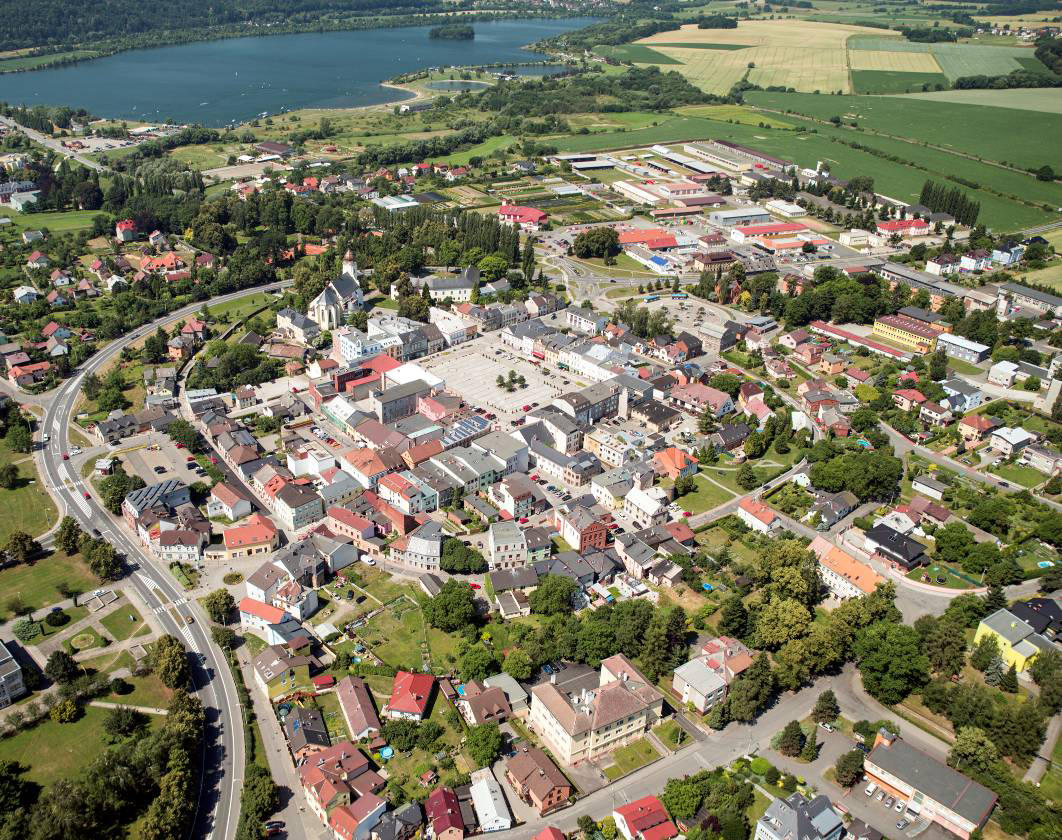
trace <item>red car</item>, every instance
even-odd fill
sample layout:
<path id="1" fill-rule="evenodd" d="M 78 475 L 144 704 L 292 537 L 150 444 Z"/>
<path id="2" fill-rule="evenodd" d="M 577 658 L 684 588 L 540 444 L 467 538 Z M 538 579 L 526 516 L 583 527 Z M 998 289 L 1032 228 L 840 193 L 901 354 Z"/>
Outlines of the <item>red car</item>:
<path id="1" fill-rule="evenodd" d="M 523 406 L 522 405 L 522 410 L 526 412 L 530 411 L 532 407 L 528 404 Z"/>
<path id="2" fill-rule="evenodd" d="M 85 491 L 83 494 L 85 499 L 91 499 L 91 496 L 89 492 Z"/>
<path id="3" fill-rule="evenodd" d="M 539 476 L 538 474 L 534 474 L 530 476 L 531 480 L 535 481 L 539 481 Z"/>
<path id="4" fill-rule="evenodd" d="M 477 590 L 481 589 L 482 588 L 480 584 L 474 582 L 470 582 L 469 585 L 472 589 Z"/>
<path id="5" fill-rule="evenodd" d="M 185 449 L 185 448 L 184 444 L 178 442 L 178 443 L 175 444 L 176 448 L 181 449 Z"/>
<path id="6" fill-rule="evenodd" d="M 690 511 L 684 511 L 683 514 L 684 517 L 689 517 L 692 515 Z"/>
<path id="7" fill-rule="evenodd" d="M 66 453 L 62 453 L 62 458 L 64 461 L 69 460 L 69 455 Z"/>
<path id="8" fill-rule="evenodd" d="M 525 524 L 529 521 L 527 517 L 522 517 L 518 520 L 520 524 Z"/>

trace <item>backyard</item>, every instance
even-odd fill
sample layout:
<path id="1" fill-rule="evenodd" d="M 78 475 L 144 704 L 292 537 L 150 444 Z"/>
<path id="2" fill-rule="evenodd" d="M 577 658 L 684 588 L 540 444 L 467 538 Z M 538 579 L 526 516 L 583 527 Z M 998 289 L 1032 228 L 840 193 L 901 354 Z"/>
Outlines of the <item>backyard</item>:
<path id="1" fill-rule="evenodd" d="M 712 509 L 731 500 L 734 496 L 731 492 L 701 475 L 696 475 L 695 480 L 697 489 L 693 492 L 681 496 L 676 501 L 683 510 L 696 514 Z"/>

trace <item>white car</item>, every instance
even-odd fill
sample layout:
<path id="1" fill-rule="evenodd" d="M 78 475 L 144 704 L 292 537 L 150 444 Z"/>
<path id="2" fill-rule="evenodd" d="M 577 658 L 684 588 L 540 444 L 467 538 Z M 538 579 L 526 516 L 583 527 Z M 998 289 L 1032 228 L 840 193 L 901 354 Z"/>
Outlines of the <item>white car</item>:
<path id="1" fill-rule="evenodd" d="M 376 562 L 374 558 L 368 557 L 363 557 L 362 562 L 370 566 L 375 566 Z"/>
<path id="2" fill-rule="evenodd" d="M 46 443 L 50 442 L 50 435 L 47 433 L 43 433 L 42 436 L 42 442 Z"/>
<path id="3" fill-rule="evenodd" d="M 80 446 L 75 446 L 71 448 L 70 453 L 72 455 L 76 455 L 81 454 L 82 450 Z"/>

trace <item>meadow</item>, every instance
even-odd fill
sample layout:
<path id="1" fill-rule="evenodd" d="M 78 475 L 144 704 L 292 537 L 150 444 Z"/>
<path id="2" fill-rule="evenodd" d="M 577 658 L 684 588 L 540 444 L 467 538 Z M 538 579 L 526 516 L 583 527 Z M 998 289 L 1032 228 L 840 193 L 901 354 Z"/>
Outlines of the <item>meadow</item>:
<path id="1" fill-rule="evenodd" d="M 942 73 L 928 73 L 882 70 L 860 70 L 852 69 L 851 74 L 851 87 L 854 94 L 900 94 L 917 92 L 934 88 L 938 85 L 942 87 L 949 85 L 947 77 Z"/>
<path id="2" fill-rule="evenodd" d="M 914 93 L 904 98 L 929 101 L 979 106 L 991 106 L 1001 108 L 1058 114 L 1062 114 L 1062 96 L 1056 88 L 1031 88 L 1029 89 L 994 90 L 956 90 Z"/>
<path id="3" fill-rule="evenodd" d="M 1010 108 L 940 101 L 936 98 L 856 96 L 835 97 L 761 92 L 750 92 L 746 97 L 750 104 L 776 110 L 790 110 L 813 118 L 827 120 L 839 115 L 846 122 L 854 120 L 863 128 L 907 139 L 928 143 L 990 160 L 1005 161 L 1024 167 L 1038 167 L 1046 163 L 1058 169 L 1062 168 L 1062 149 L 1056 144 L 1045 144 L 1042 138 L 1062 135 L 1062 114 L 1031 111 L 1020 112 Z M 1013 128 L 1019 120 L 1023 130 L 1016 132 Z"/>

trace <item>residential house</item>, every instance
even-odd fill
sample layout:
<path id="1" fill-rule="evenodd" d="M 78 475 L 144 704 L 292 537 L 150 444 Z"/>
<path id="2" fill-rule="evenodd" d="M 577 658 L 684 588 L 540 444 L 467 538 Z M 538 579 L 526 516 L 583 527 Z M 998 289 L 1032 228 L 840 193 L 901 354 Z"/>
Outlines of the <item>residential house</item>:
<path id="1" fill-rule="evenodd" d="M 451 788 L 441 787 L 432 791 L 425 801 L 424 806 L 426 816 L 433 840 L 462 840 L 465 836 L 465 826 L 458 797 Z"/>
<path id="2" fill-rule="evenodd" d="M 650 795 L 615 808 L 612 815 L 617 829 L 624 840 L 670 840 L 680 834 L 660 800 L 655 796 Z"/>
<path id="3" fill-rule="evenodd" d="M 568 695 L 552 683 L 541 683 L 533 688 L 529 724 L 557 759 L 568 765 L 578 764 L 610 752 L 617 747 L 643 736 L 645 731 L 657 723 L 662 712 L 662 697 L 625 656 L 618 654 L 602 661 L 598 685 L 594 688 L 585 688 Z"/>
<path id="4" fill-rule="evenodd" d="M 675 670 L 672 683 L 675 692 L 681 696 L 683 704 L 691 704 L 702 715 L 713 706 L 725 698 L 729 687 L 754 661 L 748 648 L 738 640 L 724 636 L 705 642 L 699 654 Z"/>
<path id="5" fill-rule="evenodd" d="M 1062 468 L 1062 452 L 1048 444 L 1028 444 L 1022 452 L 1021 462 L 1050 476 L 1057 475 Z"/>
<path id="6" fill-rule="evenodd" d="M 218 482 L 212 489 L 207 504 L 208 517 L 224 517 L 234 522 L 252 513 L 252 506 L 249 499 L 225 482 Z"/>
<path id="7" fill-rule="evenodd" d="M 1002 425 L 1001 421 L 984 414 L 975 414 L 964 417 L 959 423 L 959 431 L 966 443 L 981 441 L 994 430 Z"/>
<path id="8" fill-rule="evenodd" d="M 757 822 L 753 840 L 841 840 L 845 833 L 845 825 L 840 814 L 835 810 L 827 795 L 820 794 L 809 799 L 799 792 L 795 792 L 786 797 L 773 799 L 767 809 Z"/>
<path id="9" fill-rule="evenodd" d="M 858 507 L 859 501 L 857 497 L 849 491 L 842 491 L 837 493 L 820 493 L 809 512 L 813 516 L 817 515 L 817 529 L 822 530 L 829 530 Z"/>
<path id="10" fill-rule="evenodd" d="M 528 559 L 527 546 L 523 531 L 516 522 L 508 520 L 491 523 L 488 534 L 489 564 L 491 570 L 512 568 L 525 565 Z"/>
<path id="11" fill-rule="evenodd" d="M 975 633 L 974 642 L 976 644 L 989 635 L 994 636 L 998 644 L 1001 656 L 1006 666 L 1014 666 L 1017 672 L 1024 672 L 1041 651 L 1055 649 L 1053 642 L 1045 636 L 1030 622 L 1012 613 L 1009 609 L 1003 608 L 981 620 Z M 1037 624 L 1045 630 L 1049 622 L 1045 616 L 1043 621 Z M 1027 616 L 1034 621 L 1042 617 L 1034 614 Z"/>
<path id="12" fill-rule="evenodd" d="M 864 534 L 864 551 L 895 567 L 910 571 L 929 562 L 924 545 L 886 525 L 882 524 L 873 527 Z"/>
<path id="13" fill-rule="evenodd" d="M 457 706 L 458 710 L 470 725 L 481 725 L 487 723 L 501 723 L 507 720 L 512 714 L 504 691 L 500 687 L 486 688 L 475 681 L 469 681 L 464 685 L 465 693 L 457 698 Z"/>
<path id="14" fill-rule="evenodd" d="M 226 529 L 223 533 L 224 558 L 227 562 L 261 554 L 267 554 L 275 550 L 279 543 L 278 531 L 271 520 L 261 514 L 254 514 L 242 524 Z"/>
<path id="15" fill-rule="evenodd" d="M 310 661 L 307 657 L 290 653 L 278 645 L 271 645 L 263 650 L 253 661 L 255 682 L 271 700 L 310 688 L 309 669 Z"/>
<path id="16" fill-rule="evenodd" d="M 391 697 L 383 709 L 384 716 L 395 719 L 421 720 L 425 717 L 435 686 L 435 679 L 432 675 L 399 671 L 394 677 Z"/>
<path id="17" fill-rule="evenodd" d="M 470 790 L 473 808 L 481 831 L 485 833 L 510 829 L 514 823 L 501 786 L 494 776 L 489 766 L 472 772 Z"/>
<path id="18" fill-rule="evenodd" d="M 697 472 L 698 466 L 698 460 L 684 451 L 674 447 L 669 447 L 653 454 L 653 465 L 655 472 L 660 476 L 673 480 L 694 476 Z"/>
<path id="19" fill-rule="evenodd" d="M 739 503 L 737 512 L 738 518 L 751 529 L 760 533 L 769 534 L 780 525 L 779 517 L 772 509 L 760 501 L 750 497 L 743 497 Z"/>
<path id="20" fill-rule="evenodd" d="M 1009 458 L 1019 453 L 1027 446 L 1037 440 L 1037 435 L 1021 427 L 1005 427 L 996 429 L 991 433 L 990 444 L 992 448 L 1002 453 L 1005 458 Z"/>
<path id="21" fill-rule="evenodd" d="M 331 743 L 326 723 L 320 709 L 308 706 L 294 706 L 284 721 L 283 728 L 289 749 L 296 764 L 314 754 L 330 747 Z"/>
<path id="22" fill-rule="evenodd" d="M 335 693 L 350 735 L 354 739 L 372 738 L 379 734 L 381 726 L 370 691 L 364 680 L 359 677 L 345 676 L 336 685 Z"/>
<path id="23" fill-rule="evenodd" d="M 588 508 L 575 504 L 562 506 L 556 509 L 554 523 L 562 539 L 575 550 L 581 554 L 593 548 L 604 549 L 607 539 L 607 524 L 601 520 Z"/>
<path id="24" fill-rule="evenodd" d="M 840 599 L 844 599 L 871 594 L 884 579 L 869 566 L 859 561 L 821 536 L 817 536 L 809 546 L 809 550 L 816 555 L 820 577 L 832 596 Z"/>
<path id="25" fill-rule="evenodd" d="M 644 528 L 654 525 L 662 524 L 668 517 L 666 492 L 661 488 L 653 488 L 643 489 L 639 486 L 633 486 L 624 498 L 623 515 L 631 519 L 636 528 Z"/>
<path id="26" fill-rule="evenodd" d="M 919 416 L 920 420 L 930 426 L 944 427 L 950 424 L 953 419 L 953 414 L 950 408 L 946 407 L 934 402 L 927 401 L 921 405 Z"/>
<path id="27" fill-rule="evenodd" d="M 520 745 L 515 754 L 505 760 L 505 777 L 511 787 L 521 799 L 536 809 L 540 816 L 548 813 L 566 804 L 574 792 L 570 783 L 553 761 L 540 749 L 525 742 Z"/>

